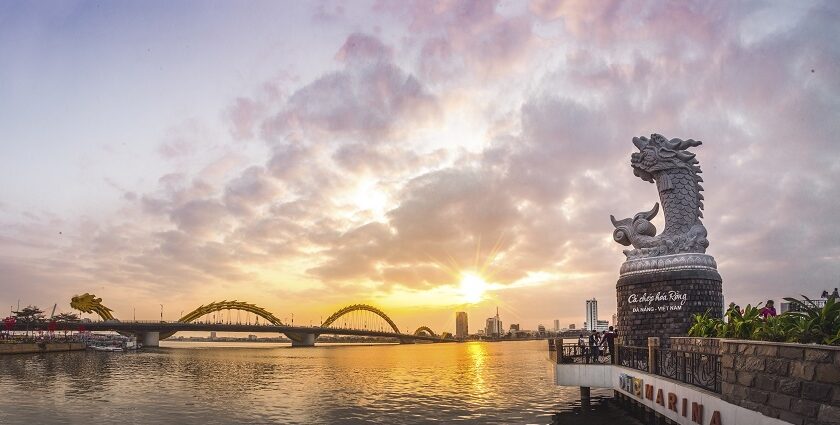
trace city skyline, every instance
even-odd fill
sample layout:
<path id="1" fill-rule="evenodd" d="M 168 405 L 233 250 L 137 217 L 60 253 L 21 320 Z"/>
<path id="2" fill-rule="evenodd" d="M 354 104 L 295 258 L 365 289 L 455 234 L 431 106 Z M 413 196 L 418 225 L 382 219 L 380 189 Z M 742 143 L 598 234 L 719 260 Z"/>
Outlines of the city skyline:
<path id="1" fill-rule="evenodd" d="M 177 319 L 178 313 L 218 299 L 248 301 L 301 323 L 313 323 L 350 302 L 379 306 L 401 324 L 453 330 L 452 312 L 467 311 L 472 329 L 480 329 L 497 305 L 506 322 L 530 328 L 555 322 L 581 324 L 580 307 L 587 298 L 600 297 L 602 312 L 615 312 L 614 286 L 624 257 L 612 238 L 611 213 L 647 211 L 656 199 L 649 187 L 629 177 L 630 137 L 656 132 L 703 141 L 709 253 L 717 259 L 727 301 L 742 305 L 838 287 L 840 251 L 838 227 L 831 224 L 840 204 L 836 109 L 839 96 L 837 5 L 831 2 L 745 3 L 604 3 L 583 9 L 570 2 L 253 2 L 246 7 L 196 2 L 174 4 L 10 3 L 0 6 L 0 142 L 0 307 L 32 304 L 69 311 L 69 297 L 88 292 L 103 298 L 119 317 Z"/>

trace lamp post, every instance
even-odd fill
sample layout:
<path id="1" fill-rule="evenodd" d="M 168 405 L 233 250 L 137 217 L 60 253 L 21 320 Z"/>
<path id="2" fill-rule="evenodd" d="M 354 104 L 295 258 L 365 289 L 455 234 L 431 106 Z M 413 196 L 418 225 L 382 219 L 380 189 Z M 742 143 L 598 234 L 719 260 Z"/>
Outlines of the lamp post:
<path id="1" fill-rule="evenodd" d="M 163 322 L 163 304 L 160 304 L 161 309 L 160 316 L 160 321 Z"/>

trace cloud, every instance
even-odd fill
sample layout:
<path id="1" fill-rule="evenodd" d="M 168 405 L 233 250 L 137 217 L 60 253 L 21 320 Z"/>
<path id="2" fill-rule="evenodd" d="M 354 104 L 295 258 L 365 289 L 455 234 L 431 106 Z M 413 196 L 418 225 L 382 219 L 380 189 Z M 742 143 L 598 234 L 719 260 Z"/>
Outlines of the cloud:
<path id="1" fill-rule="evenodd" d="M 840 55 L 834 3 L 815 3 L 790 19 L 775 6 L 761 3 L 643 3 L 603 2 L 582 9 L 576 2 L 533 2 L 520 14 L 493 2 L 417 2 L 380 2 L 373 11 L 408 25 L 408 30 L 388 28 L 376 33 L 353 32 L 317 54 L 334 64 L 302 83 L 289 79 L 256 85 L 257 94 L 234 96 L 222 115 L 230 130 L 230 153 L 256 145 L 238 143 L 243 139 L 260 141 L 266 157 L 258 161 L 231 154 L 201 168 L 174 166 L 152 189 L 127 188 L 123 209 L 102 220 L 31 215 L 34 225 L 6 219 L 0 233 L 0 268 L 24 282 L 57 282 L 67 272 L 75 287 L 94 281 L 130 289 L 138 295 L 165 287 L 177 294 L 276 294 L 288 303 L 350 302 L 372 298 L 427 293 L 458 282 L 458 271 L 485 266 L 498 288 L 493 293 L 526 323 L 562 318 L 563 322 L 579 321 L 580 302 L 591 296 L 603 297 L 603 311 L 609 311 L 623 247 L 611 241 L 610 214 L 625 217 L 648 208 L 658 199 L 654 186 L 634 177 L 628 163 L 632 137 L 652 133 L 704 140 L 696 152 L 704 171 L 709 253 L 718 258 L 727 298 L 742 304 L 761 298 L 817 293 L 837 280 L 840 261 L 840 227 L 832 225 L 840 200 L 836 136 L 840 131 Z M 168 156 L 184 159 L 200 138 L 183 151 L 165 138 Z M 56 241 L 50 224 L 59 224 L 71 235 Z M 337 11 L 323 26 L 354 19 Z M 318 287 L 324 298 L 309 299 L 311 287 Z M 6 202 L 3 218 L 18 213 Z M 536 36 L 549 26 L 558 36 Z"/>
<path id="2" fill-rule="evenodd" d="M 409 127 L 424 126 L 438 117 L 439 112 L 436 98 L 426 90 L 417 78 L 392 63 L 390 49 L 374 36 L 356 33 L 350 35 L 335 57 L 344 64 L 343 70 L 325 75 L 301 88 L 291 95 L 281 112 L 269 119 L 262 127 L 267 139 L 275 140 L 290 136 L 301 137 L 308 142 L 337 143 L 356 138 L 362 138 L 369 142 L 385 142 L 397 137 Z"/>

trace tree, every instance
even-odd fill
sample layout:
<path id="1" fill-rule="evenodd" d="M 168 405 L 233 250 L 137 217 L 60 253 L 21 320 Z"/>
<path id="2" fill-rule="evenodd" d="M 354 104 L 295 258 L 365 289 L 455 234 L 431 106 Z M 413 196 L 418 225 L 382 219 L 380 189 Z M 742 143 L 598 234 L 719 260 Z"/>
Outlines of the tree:
<path id="1" fill-rule="evenodd" d="M 29 333 L 30 325 L 34 323 L 45 322 L 44 311 L 40 310 L 37 306 L 32 306 L 30 305 L 19 311 L 14 311 L 12 312 L 15 316 L 17 322 L 24 323 L 26 326 L 26 330 L 28 336 Z"/>
<path id="2" fill-rule="evenodd" d="M 53 317 L 54 322 L 77 323 L 81 321 L 80 317 L 74 313 L 61 313 Z M 68 331 L 65 326 L 64 333 L 65 338 L 66 338 Z"/>
<path id="3" fill-rule="evenodd" d="M 81 320 L 79 316 L 77 314 L 73 313 L 61 313 L 53 317 L 56 322 L 78 322 Z"/>

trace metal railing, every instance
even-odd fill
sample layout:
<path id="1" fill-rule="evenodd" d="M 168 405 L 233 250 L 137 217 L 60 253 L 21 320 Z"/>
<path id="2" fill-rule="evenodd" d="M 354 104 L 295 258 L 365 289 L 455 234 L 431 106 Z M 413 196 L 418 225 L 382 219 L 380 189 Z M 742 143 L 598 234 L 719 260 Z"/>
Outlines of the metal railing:
<path id="1" fill-rule="evenodd" d="M 646 372 L 650 372 L 649 363 L 649 351 L 647 347 L 623 346 L 618 346 L 618 364 L 622 366 Z"/>
<path id="2" fill-rule="evenodd" d="M 721 393 L 722 374 L 721 355 L 717 353 L 711 352 L 717 341 L 710 341 L 704 345 L 704 351 L 689 351 L 649 347 L 625 346 L 617 346 L 617 365 L 657 375 L 668 378 L 714 392 Z M 594 353 L 590 347 L 572 343 L 564 344 L 561 339 L 549 340 L 550 358 L 558 364 L 577 364 L 610 363 L 612 359 L 607 350 L 601 349 L 598 353 Z"/>
<path id="3" fill-rule="evenodd" d="M 608 364 L 612 363 L 612 358 L 608 350 L 602 347 L 598 350 L 597 347 L 582 346 L 572 343 L 563 344 L 560 339 L 553 343 L 549 342 L 549 348 L 552 358 L 559 364 Z"/>
<path id="4" fill-rule="evenodd" d="M 717 393 L 721 393 L 721 355 L 663 349 L 654 348 L 655 364 L 655 374 L 702 388 Z"/>

